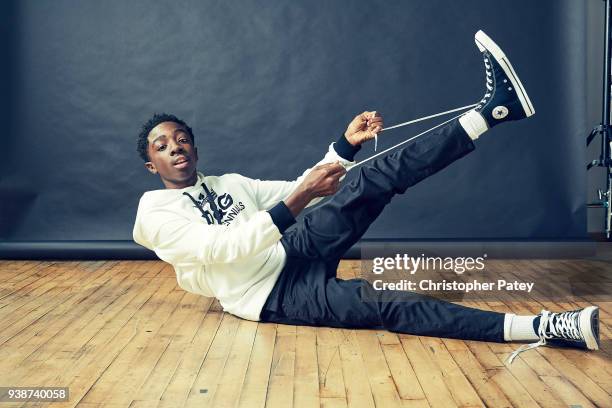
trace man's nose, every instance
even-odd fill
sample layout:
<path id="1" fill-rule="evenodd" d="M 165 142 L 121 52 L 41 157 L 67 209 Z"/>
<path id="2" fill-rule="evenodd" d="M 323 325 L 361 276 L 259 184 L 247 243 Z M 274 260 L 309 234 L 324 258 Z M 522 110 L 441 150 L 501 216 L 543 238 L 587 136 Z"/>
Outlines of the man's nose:
<path id="1" fill-rule="evenodd" d="M 171 154 L 174 155 L 181 153 L 184 153 L 184 149 L 181 145 L 173 143 L 171 146 Z"/>

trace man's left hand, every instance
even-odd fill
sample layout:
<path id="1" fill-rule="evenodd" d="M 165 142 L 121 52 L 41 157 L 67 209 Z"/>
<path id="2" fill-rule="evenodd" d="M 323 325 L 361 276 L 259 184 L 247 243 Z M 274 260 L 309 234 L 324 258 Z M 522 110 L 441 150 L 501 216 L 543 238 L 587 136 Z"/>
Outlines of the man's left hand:
<path id="1" fill-rule="evenodd" d="M 365 111 L 354 118 L 349 125 L 344 135 L 351 145 L 356 146 L 374 138 L 378 132 L 380 132 L 383 128 L 383 121 L 381 116 L 375 111 Z"/>

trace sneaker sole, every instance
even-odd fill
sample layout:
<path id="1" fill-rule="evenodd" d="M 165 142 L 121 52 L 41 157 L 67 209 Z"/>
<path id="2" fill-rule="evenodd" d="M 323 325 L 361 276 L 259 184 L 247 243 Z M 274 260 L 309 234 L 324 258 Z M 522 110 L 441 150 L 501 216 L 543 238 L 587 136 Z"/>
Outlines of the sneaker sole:
<path id="1" fill-rule="evenodd" d="M 593 318 L 598 319 L 599 313 L 599 308 L 596 306 L 591 306 L 584 308 L 580 314 L 579 321 L 580 329 L 584 336 L 586 345 L 589 350 L 599 350 L 599 339 L 594 335 L 592 327 L 592 322 Z"/>
<path id="2" fill-rule="evenodd" d="M 481 52 L 487 51 L 496 59 L 500 66 L 504 71 L 506 75 L 510 80 L 515 90 L 518 90 L 517 95 L 520 101 L 526 117 L 532 116 L 535 112 L 533 105 L 530 100 L 524 87 L 518 77 L 509 60 L 499 46 L 488 36 L 480 29 L 475 36 L 475 42 Z"/>

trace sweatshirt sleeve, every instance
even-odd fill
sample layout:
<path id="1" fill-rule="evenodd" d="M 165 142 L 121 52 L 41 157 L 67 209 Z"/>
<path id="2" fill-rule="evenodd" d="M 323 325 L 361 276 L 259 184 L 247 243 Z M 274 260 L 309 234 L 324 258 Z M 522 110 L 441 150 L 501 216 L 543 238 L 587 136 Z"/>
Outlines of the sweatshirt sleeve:
<path id="1" fill-rule="evenodd" d="M 279 241 L 282 235 L 267 211 L 258 211 L 246 222 L 237 227 L 221 225 L 209 225 L 203 221 L 196 221 L 188 219 L 170 210 L 162 208 L 155 208 L 149 210 L 141 216 L 133 235 L 136 242 L 152 250 L 163 260 L 172 264 L 184 262 L 198 262 L 206 264 L 231 263 L 255 255 Z"/>
<path id="2" fill-rule="evenodd" d="M 279 202 L 285 200 L 302 182 L 307 175 L 312 171 L 312 167 L 304 171 L 303 174 L 293 181 L 273 181 L 254 179 L 248 179 L 253 191 L 260 210 L 269 210 L 278 205 Z M 313 167 L 323 164 L 330 163 L 337 161 L 348 170 L 355 165 L 354 155 L 360 150 L 361 146 L 351 146 L 343 135 L 337 142 L 330 144 L 327 152 L 323 159 L 316 163 Z M 324 198 L 316 198 L 307 205 L 310 207 Z"/>

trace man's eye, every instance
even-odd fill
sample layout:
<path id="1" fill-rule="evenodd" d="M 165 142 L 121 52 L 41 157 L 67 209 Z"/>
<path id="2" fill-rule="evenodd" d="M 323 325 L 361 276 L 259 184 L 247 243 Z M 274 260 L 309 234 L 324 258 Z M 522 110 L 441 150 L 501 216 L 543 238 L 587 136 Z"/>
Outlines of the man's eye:
<path id="1" fill-rule="evenodd" d="M 157 150 L 158 151 L 163 151 L 161 150 L 165 149 L 166 145 L 160 145 Z"/>
<path id="2" fill-rule="evenodd" d="M 184 138 L 183 138 L 179 140 L 180 142 L 184 143 L 188 143 L 188 140 Z"/>

